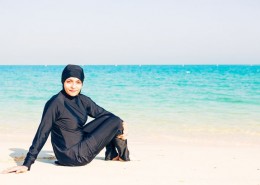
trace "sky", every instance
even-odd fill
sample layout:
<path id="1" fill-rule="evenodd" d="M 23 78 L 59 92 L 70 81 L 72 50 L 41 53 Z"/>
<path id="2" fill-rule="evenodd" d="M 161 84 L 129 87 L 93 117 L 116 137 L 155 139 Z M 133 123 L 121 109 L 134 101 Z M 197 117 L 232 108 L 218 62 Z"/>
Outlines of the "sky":
<path id="1" fill-rule="evenodd" d="M 42 1 L 28 0 L 0 0 L 0 64 L 35 64 L 56 65 L 72 63 L 77 64 L 159 64 L 260 64 L 260 0 L 254 0 L 94 0 L 46 0 Z"/>

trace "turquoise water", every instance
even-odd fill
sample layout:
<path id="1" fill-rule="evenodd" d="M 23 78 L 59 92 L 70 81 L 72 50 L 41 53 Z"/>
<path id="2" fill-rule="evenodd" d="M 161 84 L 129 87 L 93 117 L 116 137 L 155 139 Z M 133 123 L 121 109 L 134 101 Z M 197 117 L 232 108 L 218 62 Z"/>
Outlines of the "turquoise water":
<path id="1" fill-rule="evenodd" d="M 85 71 L 86 80 L 85 80 L 82 92 L 90 97 L 100 105 L 106 109 L 118 115 L 127 122 L 132 129 L 137 133 L 141 132 L 153 133 L 160 132 L 170 134 L 173 132 L 178 132 L 191 133 L 195 132 L 202 133 L 234 133 L 257 136 L 260 135 L 260 66 L 234 65 L 168 65 L 157 65 L 137 66 L 133 65 L 111 66 L 108 65 L 102 66 L 87 65 L 83 67 Z M 0 95 L 0 123 L 2 132 L 13 128 L 23 130 L 39 124 L 43 107 L 46 101 L 53 95 L 59 92 L 62 86 L 60 80 L 61 73 L 64 66 L 0 66 L 2 79 Z"/>

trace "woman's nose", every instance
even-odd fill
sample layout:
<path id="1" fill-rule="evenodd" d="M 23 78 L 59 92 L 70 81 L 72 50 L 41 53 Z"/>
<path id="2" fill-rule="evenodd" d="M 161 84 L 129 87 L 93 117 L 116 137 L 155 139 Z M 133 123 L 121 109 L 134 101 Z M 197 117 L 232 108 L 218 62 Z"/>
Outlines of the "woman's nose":
<path id="1" fill-rule="evenodd" d="M 76 87 L 76 83 L 72 83 L 72 88 L 75 88 Z"/>

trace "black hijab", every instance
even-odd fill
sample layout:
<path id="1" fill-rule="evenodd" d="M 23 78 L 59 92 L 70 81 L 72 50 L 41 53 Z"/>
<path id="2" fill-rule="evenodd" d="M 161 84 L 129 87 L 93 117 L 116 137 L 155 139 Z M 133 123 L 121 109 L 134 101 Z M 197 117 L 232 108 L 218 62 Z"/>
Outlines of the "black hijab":
<path id="1" fill-rule="evenodd" d="M 62 74 L 61 81 L 63 85 L 66 79 L 71 77 L 75 77 L 81 80 L 82 84 L 84 80 L 84 72 L 82 68 L 80 66 L 76 65 L 74 65 L 70 64 L 66 66 L 63 71 Z"/>

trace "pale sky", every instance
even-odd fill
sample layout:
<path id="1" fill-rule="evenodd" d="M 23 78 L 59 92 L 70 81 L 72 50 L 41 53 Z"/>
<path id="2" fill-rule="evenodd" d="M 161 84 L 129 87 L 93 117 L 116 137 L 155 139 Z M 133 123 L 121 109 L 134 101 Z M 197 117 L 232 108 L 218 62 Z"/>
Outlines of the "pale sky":
<path id="1" fill-rule="evenodd" d="M 254 0 L 69 0 L 0 0 L 0 64 L 66 64 L 70 63 L 79 64 L 260 64 L 260 0 Z"/>

